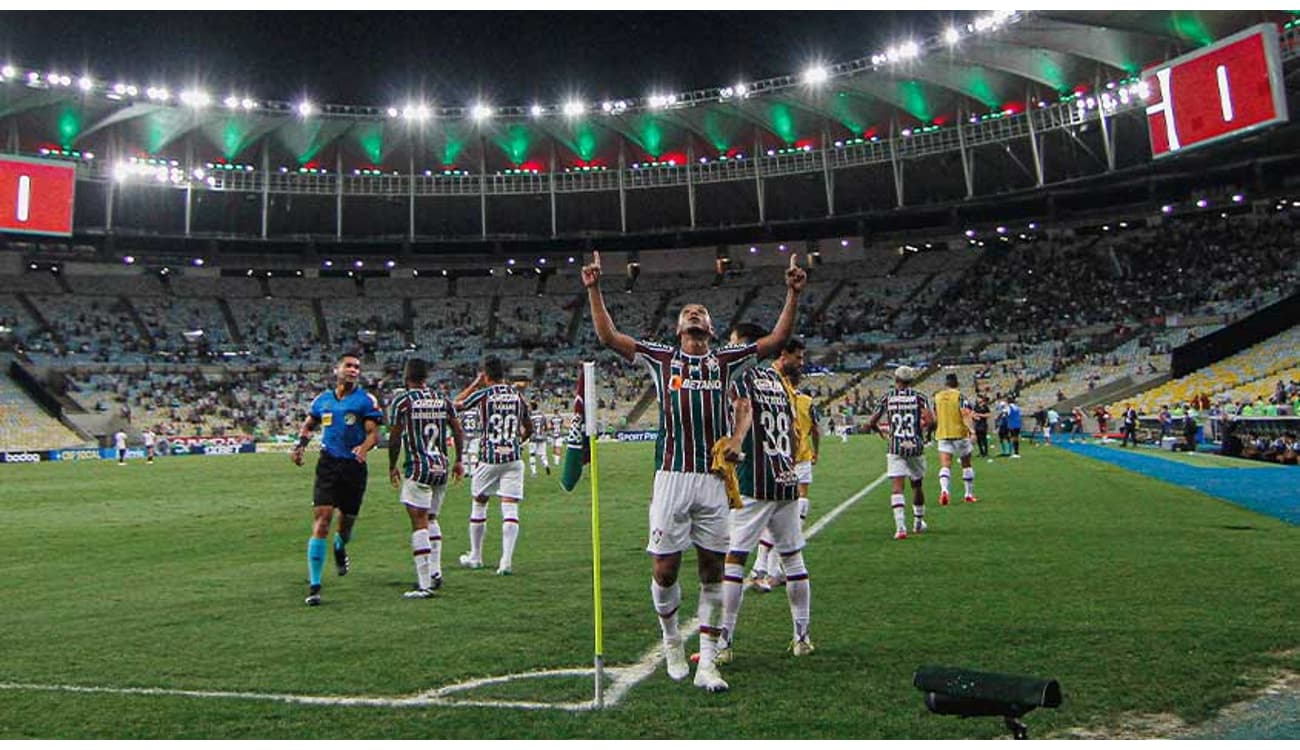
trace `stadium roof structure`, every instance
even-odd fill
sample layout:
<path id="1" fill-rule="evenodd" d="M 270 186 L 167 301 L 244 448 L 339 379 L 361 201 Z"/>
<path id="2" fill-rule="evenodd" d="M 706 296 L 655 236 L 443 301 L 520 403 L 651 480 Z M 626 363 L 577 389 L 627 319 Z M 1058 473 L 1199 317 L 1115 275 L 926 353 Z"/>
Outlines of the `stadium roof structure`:
<path id="1" fill-rule="evenodd" d="M 442 107 L 416 102 L 389 105 L 323 104 L 261 100 L 240 91 L 204 92 L 7 66 L 0 73 L 0 131 L 8 152 L 79 161 L 79 180 L 98 185 L 107 205 L 113 202 L 113 184 L 134 181 L 186 190 L 183 234 L 205 231 L 192 217 L 190 192 L 261 194 L 261 222 L 236 231 L 264 237 L 280 232 L 269 212 L 271 195 L 314 196 L 336 221 L 318 233 L 406 236 L 489 236 L 503 232 L 561 235 L 576 222 L 586 231 L 636 232 L 638 217 L 628 218 L 629 193 L 674 188 L 688 198 L 676 213 L 646 217 L 647 226 L 727 225 L 967 199 L 980 194 L 1030 188 L 1149 161 L 1138 73 L 1145 67 L 1213 42 L 1254 24 L 1271 21 L 1283 29 L 1283 60 L 1300 57 L 1300 26 L 1287 11 L 1222 11 L 1001 11 L 863 56 L 761 81 L 729 82 L 696 91 L 662 92 L 605 101 Z M 543 214 L 538 228 L 489 223 L 488 198 L 549 195 L 549 228 Z M 477 214 L 454 226 L 417 221 L 417 202 L 438 198 L 478 199 Z M 344 225 L 343 196 L 409 202 L 409 211 L 373 225 L 367 217 Z M 557 212 L 557 194 L 603 193 L 618 197 L 604 205 L 610 219 L 588 222 L 572 211 Z M 718 217 L 697 204 L 704 185 L 747 186 Z M 764 193 L 764 181 L 811 177 L 820 189 L 796 200 Z M 78 226 L 114 229 L 114 210 L 79 213 Z"/>

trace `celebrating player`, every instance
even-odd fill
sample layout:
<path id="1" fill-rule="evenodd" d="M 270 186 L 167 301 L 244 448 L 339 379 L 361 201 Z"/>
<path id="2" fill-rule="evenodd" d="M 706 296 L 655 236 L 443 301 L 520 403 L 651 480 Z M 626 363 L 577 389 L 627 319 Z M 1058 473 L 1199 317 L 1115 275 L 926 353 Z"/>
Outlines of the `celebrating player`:
<path id="1" fill-rule="evenodd" d="M 737 470 L 742 507 L 732 509 L 723 588 L 723 613 L 715 660 L 720 665 L 732 661 L 732 643 L 743 596 L 743 576 L 746 559 L 763 533 L 772 535 L 770 545 L 781 557 L 787 575 L 787 595 L 795 634 L 789 648 L 796 657 L 810 654 L 815 650 L 809 636 L 810 608 L 810 585 L 801 550 L 804 546 L 799 509 L 799 479 L 794 460 L 800 448 L 792 393 L 780 370 L 770 365 L 747 369 L 731 386 L 735 422 L 729 446 L 730 452 L 740 457 Z M 765 332 L 753 324 L 739 324 L 732 333 L 731 345 L 743 346 L 760 339 Z M 801 361 L 802 343 L 792 340 L 781 354 L 783 358 L 794 343 Z"/>
<path id="2" fill-rule="evenodd" d="M 437 517 L 445 495 L 449 468 L 445 453 L 449 430 L 454 441 L 455 459 L 449 470 L 455 482 L 459 482 L 464 473 L 462 461 L 463 435 L 454 407 L 449 399 L 427 387 L 428 363 L 421 359 L 413 358 L 406 362 L 403 378 L 406 389 L 394 398 L 390 406 L 390 432 L 388 448 L 390 482 L 396 488 L 400 488 L 399 500 L 406 508 L 412 527 L 411 544 L 417 578 L 417 587 L 403 595 L 410 599 L 431 598 L 442 585 L 441 553 L 442 537 Z M 396 463 L 404 446 L 406 456 L 400 473 Z"/>
<path id="3" fill-rule="evenodd" d="M 639 361 L 649 369 L 658 396 L 659 436 L 656 442 L 654 488 L 650 507 L 648 552 L 653 556 L 652 598 L 662 629 L 667 671 L 672 680 L 681 680 L 690 673 L 678 624 L 680 589 L 677 579 L 683 551 L 693 544 L 696 548 L 701 589 L 698 612 L 701 644 L 694 684 L 711 692 L 728 689 L 714 662 L 724 556 L 729 542 L 728 519 L 729 508 L 722 480 L 710 472 L 711 449 L 726 433 L 728 421 L 726 392 L 740 371 L 754 364 L 756 356 L 769 356 L 777 352 L 792 333 L 798 298 L 808 280 L 793 254 L 786 272 L 787 297 L 773 332 L 746 346 L 709 349 L 715 331 L 706 306 L 688 303 L 678 314 L 676 346 L 637 340 L 617 330 L 607 310 L 599 286 L 601 266 L 598 252 L 581 272 L 599 342 L 631 361 Z"/>
<path id="4" fill-rule="evenodd" d="M 479 463 L 473 474 L 471 483 L 472 509 L 470 519 L 470 550 L 458 559 L 462 566 L 474 569 L 483 568 L 482 550 L 487 524 L 487 504 L 489 496 L 495 492 L 500 499 L 502 520 L 502 553 L 497 570 L 498 575 L 512 575 L 513 556 L 519 533 L 519 502 L 523 499 L 524 465 L 522 458 L 522 441 L 529 439 L 532 433 L 532 425 L 527 404 L 517 390 L 505 382 L 505 366 L 497 356 L 491 355 L 485 357 L 477 378 L 456 397 L 456 409 L 476 410 L 481 431 Z"/>
<path id="5" fill-rule="evenodd" d="M 892 482 L 891 505 L 896 527 L 895 540 L 907 539 L 907 530 L 903 489 L 904 479 L 910 479 L 913 490 L 913 533 L 925 532 L 923 480 L 926 470 L 923 436 L 934 422 L 934 416 L 925 394 L 910 388 L 917 375 L 915 368 L 901 365 L 895 372 L 895 386 L 883 396 L 876 411 L 868 422 L 867 429 L 871 431 L 879 430 L 882 437 L 888 440 L 887 473 Z M 888 416 L 888 422 L 882 425 L 881 420 Z"/>
<path id="6" fill-rule="evenodd" d="M 293 464 L 303 465 L 304 451 L 316 426 L 323 426 L 322 449 L 316 468 L 313 496 L 314 520 L 307 551 L 310 589 L 305 603 L 310 606 L 320 605 L 321 576 L 325 559 L 326 540 L 334 511 L 339 511 L 333 548 L 338 575 L 343 576 L 349 571 L 350 561 L 346 548 L 362 503 L 367 481 L 366 457 L 378 442 L 378 427 L 383 417 L 377 399 L 358 384 L 361 366 L 359 357 L 351 352 L 339 356 L 335 369 L 336 387 L 320 394 L 311 404 L 309 413 L 302 424 L 298 442 L 291 454 Z"/>
<path id="7" fill-rule="evenodd" d="M 941 468 L 939 474 L 940 492 L 939 505 L 949 505 L 949 493 L 953 453 L 959 455 L 965 491 L 964 500 L 968 503 L 978 502 L 972 491 L 975 475 L 971 460 L 972 448 L 970 437 L 974 433 L 973 412 L 969 403 L 959 390 L 957 373 L 945 374 L 945 388 L 934 395 L 934 406 L 937 422 L 936 434 Z"/>

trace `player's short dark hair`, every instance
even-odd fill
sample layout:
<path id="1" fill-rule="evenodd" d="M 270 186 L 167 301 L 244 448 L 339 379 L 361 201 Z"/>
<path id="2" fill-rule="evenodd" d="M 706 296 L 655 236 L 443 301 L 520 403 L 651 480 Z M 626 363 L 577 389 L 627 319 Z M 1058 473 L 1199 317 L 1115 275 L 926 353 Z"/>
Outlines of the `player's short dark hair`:
<path id="1" fill-rule="evenodd" d="M 752 343 L 767 335 L 767 330 L 753 323 L 742 322 L 734 325 L 731 332 L 744 343 Z"/>
<path id="2" fill-rule="evenodd" d="M 805 350 L 806 348 L 806 344 L 801 338 L 792 336 L 791 338 L 787 340 L 782 349 L 783 352 L 788 353 L 793 353 Z"/>
<path id="3" fill-rule="evenodd" d="M 949 372 L 945 376 L 945 383 L 948 387 L 955 388 L 958 386 L 958 377 L 956 373 Z"/>
<path id="4" fill-rule="evenodd" d="M 361 360 L 361 354 L 354 350 L 345 350 L 338 355 L 336 362 L 341 362 L 347 358 L 353 358 Z"/>
<path id="5" fill-rule="evenodd" d="M 429 367 L 428 362 L 420 358 L 412 358 L 407 360 L 405 364 L 403 377 L 406 382 L 422 382 L 426 381 L 428 377 Z"/>
<path id="6" fill-rule="evenodd" d="M 482 367 L 483 371 L 488 377 L 494 381 L 500 382 L 505 379 L 505 366 L 500 357 L 493 355 L 486 355 L 482 361 Z"/>

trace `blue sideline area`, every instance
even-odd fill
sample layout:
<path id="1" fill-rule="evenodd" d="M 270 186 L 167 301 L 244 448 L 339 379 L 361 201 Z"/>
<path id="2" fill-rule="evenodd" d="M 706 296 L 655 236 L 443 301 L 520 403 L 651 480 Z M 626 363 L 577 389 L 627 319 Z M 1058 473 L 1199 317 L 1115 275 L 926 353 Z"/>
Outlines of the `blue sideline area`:
<path id="1" fill-rule="evenodd" d="M 1065 443 L 1057 446 L 1094 459 L 1108 462 L 1128 470 L 1174 484 L 1198 490 L 1212 496 L 1223 499 L 1256 512 L 1277 518 L 1294 525 L 1300 525 L 1300 467 L 1224 468 L 1202 468 L 1163 458 L 1151 451 L 1126 449 L 1083 443 Z"/>

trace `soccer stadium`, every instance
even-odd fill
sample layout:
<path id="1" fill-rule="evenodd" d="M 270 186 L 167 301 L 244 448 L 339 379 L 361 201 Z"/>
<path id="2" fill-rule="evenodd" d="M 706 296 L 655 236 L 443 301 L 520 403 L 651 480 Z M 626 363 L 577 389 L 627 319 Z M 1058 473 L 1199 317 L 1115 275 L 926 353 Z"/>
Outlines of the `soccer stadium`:
<path id="1" fill-rule="evenodd" d="M 327 80 L 293 69 L 318 95 L 193 73 L 202 61 L 151 59 L 153 77 L 135 77 L 57 37 L 0 50 L 0 499 L 6 518 L 0 737 L 72 739 L 1002 739 L 1300 739 L 1300 579 L 1292 574 L 1300 545 L 1300 136 L 1300 14 L 1277 10 L 836 12 L 805 13 L 853 32 L 853 52 L 762 76 L 709 68 L 668 86 L 649 71 L 625 85 L 595 41 L 570 91 L 454 100 L 403 80 L 401 97 L 329 100 Z M 508 13 L 529 28 L 642 29 L 628 53 L 672 48 L 660 13 Z M 680 12 L 684 22 L 734 23 L 755 59 L 768 38 L 731 12 Z M 493 54 L 527 79 L 532 58 L 505 45 Z M 749 21 L 778 27 L 794 13 L 756 13 Z M 456 14 L 485 27 L 508 20 L 478 11 Z M 362 84 L 399 73 L 360 66 Z M 0 31 L 33 21 L 0 12 Z"/>

